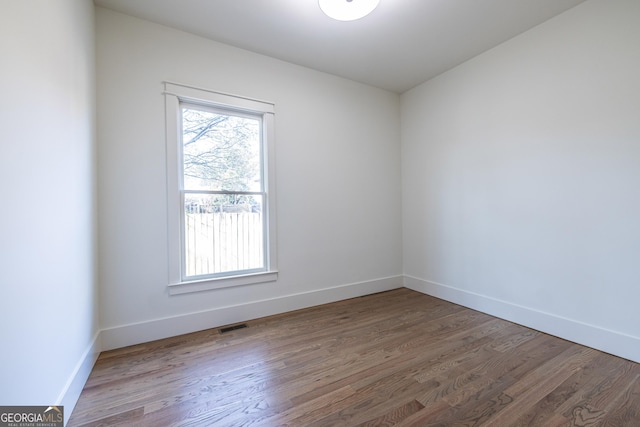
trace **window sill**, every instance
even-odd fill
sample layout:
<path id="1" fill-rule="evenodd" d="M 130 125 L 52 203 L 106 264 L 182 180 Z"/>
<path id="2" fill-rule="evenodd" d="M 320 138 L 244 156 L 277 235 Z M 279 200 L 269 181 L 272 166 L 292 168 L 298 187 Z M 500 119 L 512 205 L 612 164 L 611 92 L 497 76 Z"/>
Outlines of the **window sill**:
<path id="1" fill-rule="evenodd" d="M 239 286 L 277 281 L 278 275 L 278 271 L 270 271 L 258 273 L 238 276 L 217 278 L 194 281 L 182 282 L 168 285 L 169 295 L 174 295 L 218 289 Z"/>

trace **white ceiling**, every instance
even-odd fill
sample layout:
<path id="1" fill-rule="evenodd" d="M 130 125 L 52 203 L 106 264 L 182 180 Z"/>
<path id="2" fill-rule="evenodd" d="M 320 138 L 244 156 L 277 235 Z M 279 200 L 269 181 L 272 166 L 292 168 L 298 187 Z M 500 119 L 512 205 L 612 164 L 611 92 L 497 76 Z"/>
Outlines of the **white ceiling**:
<path id="1" fill-rule="evenodd" d="M 368 16 L 357 21 L 341 22 L 330 19 L 321 12 L 316 0 L 94 0 L 97 5 L 202 36 L 214 40 L 293 63 L 401 93 L 519 34 L 584 1 L 580 0 L 381 0 L 378 8 Z"/>

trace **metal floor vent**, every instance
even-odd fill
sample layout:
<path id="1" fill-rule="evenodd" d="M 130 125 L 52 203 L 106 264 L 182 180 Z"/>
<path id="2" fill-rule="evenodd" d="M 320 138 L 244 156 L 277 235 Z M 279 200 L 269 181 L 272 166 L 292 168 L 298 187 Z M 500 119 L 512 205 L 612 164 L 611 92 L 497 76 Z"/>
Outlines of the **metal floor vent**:
<path id="1" fill-rule="evenodd" d="M 242 329 L 247 327 L 247 324 L 243 323 L 244 324 L 240 324 L 226 327 L 220 329 L 220 334 L 224 333 L 239 329 Z"/>

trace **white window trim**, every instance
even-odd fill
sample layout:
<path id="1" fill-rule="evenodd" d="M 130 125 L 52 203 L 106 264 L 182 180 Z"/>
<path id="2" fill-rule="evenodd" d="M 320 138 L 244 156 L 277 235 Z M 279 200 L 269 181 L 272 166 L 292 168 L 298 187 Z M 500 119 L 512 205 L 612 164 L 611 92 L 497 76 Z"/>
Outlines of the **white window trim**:
<path id="1" fill-rule="evenodd" d="M 274 104 L 268 102 L 216 92 L 164 81 L 167 167 L 168 235 L 168 284 L 169 294 L 172 295 L 275 281 L 278 275 L 277 264 L 275 189 L 275 159 Z M 215 106 L 262 115 L 265 146 L 263 146 L 264 180 L 264 189 L 267 194 L 265 211 L 267 228 L 266 237 L 266 270 L 261 272 L 192 280 L 183 280 L 182 261 L 181 210 L 184 209 L 180 202 L 180 176 L 181 172 L 180 155 L 180 102 Z"/>

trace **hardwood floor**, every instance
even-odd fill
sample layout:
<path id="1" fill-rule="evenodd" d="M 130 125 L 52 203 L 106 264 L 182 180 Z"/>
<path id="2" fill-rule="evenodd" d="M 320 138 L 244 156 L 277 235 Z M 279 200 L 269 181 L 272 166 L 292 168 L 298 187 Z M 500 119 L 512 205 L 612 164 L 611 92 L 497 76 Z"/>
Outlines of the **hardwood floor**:
<path id="1" fill-rule="evenodd" d="M 247 322 L 248 327 L 224 333 L 214 329 L 101 353 L 67 426 L 393 426 L 640 426 L 640 365 L 428 296 L 406 289 L 400 289 Z"/>

